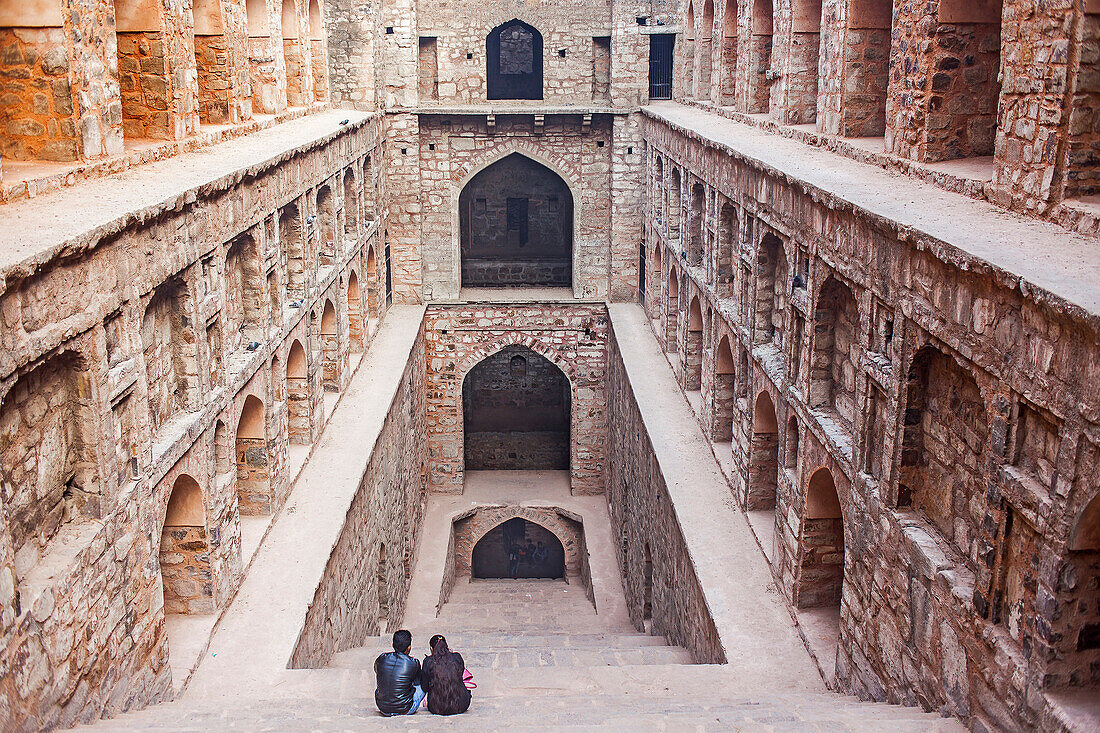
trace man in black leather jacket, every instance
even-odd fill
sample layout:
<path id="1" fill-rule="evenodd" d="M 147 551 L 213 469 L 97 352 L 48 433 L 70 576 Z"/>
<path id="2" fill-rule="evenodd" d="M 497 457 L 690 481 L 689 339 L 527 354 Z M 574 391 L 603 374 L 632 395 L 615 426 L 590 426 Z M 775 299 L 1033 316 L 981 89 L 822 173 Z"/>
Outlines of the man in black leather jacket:
<path id="1" fill-rule="evenodd" d="M 406 630 L 399 630 L 393 634 L 393 652 L 383 653 L 377 658 L 374 666 L 377 679 L 377 684 L 375 696 L 378 709 L 385 716 L 412 714 L 416 713 L 425 694 L 420 685 L 421 666 L 419 661 L 410 655 L 412 644 L 412 634 Z"/>

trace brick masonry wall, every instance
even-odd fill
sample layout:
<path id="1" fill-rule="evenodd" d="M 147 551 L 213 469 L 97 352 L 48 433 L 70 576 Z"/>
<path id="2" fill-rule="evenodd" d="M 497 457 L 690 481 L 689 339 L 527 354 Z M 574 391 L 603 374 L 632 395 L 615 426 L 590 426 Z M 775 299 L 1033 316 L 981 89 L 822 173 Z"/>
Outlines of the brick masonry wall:
<path id="1" fill-rule="evenodd" d="M 340 354 L 348 354 L 348 279 L 353 271 L 361 282 L 360 299 L 385 270 L 375 262 L 373 283 L 366 273 L 367 249 L 379 249 L 377 225 L 361 226 L 340 238 L 333 267 L 318 269 L 314 255 L 302 275 L 301 307 L 292 309 L 287 291 L 287 253 L 279 238 L 278 210 L 289 202 L 312 200 L 318 186 L 350 170 L 354 195 L 374 195 L 374 188 L 361 186 L 364 156 L 377 153 L 380 124 L 377 119 L 339 129 L 299 149 L 154 206 L 141 217 L 112 222 L 83 234 L 65 250 L 66 258 L 20 263 L 4 271 L 0 305 L 0 452 L 38 446 L 34 472 L 3 496 L 0 644 L 6 659 L 20 660 L 0 676 L 0 693 L 8 703 L 0 713 L 0 728 L 65 726 L 163 700 L 169 694 L 171 677 L 164 613 L 182 609 L 171 597 L 186 596 L 189 611 L 222 608 L 239 583 L 241 564 L 239 516 L 245 498 L 260 496 L 260 512 L 277 510 L 287 495 L 288 393 L 286 366 L 291 343 L 304 344 L 310 427 L 297 435 L 304 443 L 316 438 L 321 425 L 320 338 L 310 330 L 310 317 L 328 297 L 336 305 Z M 156 385 L 173 358 L 146 358 L 142 324 L 154 293 L 170 280 L 183 284 L 169 289 L 178 323 L 196 324 L 186 383 L 195 401 L 176 402 L 156 423 L 152 409 L 165 403 Z M 202 490 L 207 548 L 176 562 L 172 546 L 161 548 L 165 511 L 175 480 L 186 473 Z M 32 384 L 78 385 L 80 425 L 54 422 L 48 409 L 23 410 L 23 389 Z M 14 542 L 8 500 L 38 495 L 62 499 L 41 502 L 33 541 Z M 236 437 L 247 399 L 263 403 L 258 420 L 249 424 L 243 460 L 238 466 Z M 243 233 L 255 244 L 227 269 L 227 253 Z M 248 352 L 246 334 L 256 338 L 261 347 Z M 173 570 L 188 566 L 186 587 Z M 394 553 L 395 572 L 405 558 L 400 549 Z M 44 433 L 66 438 L 39 440 Z"/>
<path id="2" fill-rule="evenodd" d="M 608 463 L 607 482 L 608 504 L 613 531 L 620 540 L 617 557 L 622 576 L 628 609 L 632 623 L 640 632 L 646 625 L 643 609 L 648 599 L 652 607 L 651 633 L 664 636 L 668 642 L 688 649 L 696 663 L 725 663 L 725 656 L 677 522 L 658 462 L 637 405 L 637 399 L 627 377 L 618 346 L 612 337 L 608 347 Z M 646 590 L 647 563 L 651 577 L 648 598 Z"/>
<path id="3" fill-rule="evenodd" d="M 1079 462 L 1091 467 L 1100 435 L 1094 394 L 1100 394 L 1100 341 L 1094 323 L 1048 295 L 1000 278 L 979 262 L 946 254 L 935 242 L 894 231 L 890 223 L 829 205 L 826 198 L 758 169 L 735 153 L 715 149 L 652 120 L 642 125 L 653 170 L 658 155 L 668 183 L 672 166 L 704 182 L 711 212 L 729 203 L 738 211 L 734 255 L 737 273 L 730 296 L 719 295 L 714 268 L 668 268 L 675 255 L 667 221 L 654 219 L 655 201 L 670 196 L 668 184 L 647 194 L 647 263 L 662 261 L 647 277 L 650 293 L 646 301 L 658 337 L 676 344 L 692 294 L 703 301 L 702 398 L 696 407 L 739 501 L 751 480 L 773 464 L 776 495 L 773 571 L 793 605 L 835 603 L 837 534 L 807 509 L 808 480 L 819 469 L 827 470 L 835 483 L 843 518 L 843 563 L 837 679 L 842 689 L 862 696 L 937 709 L 989 728 L 1058 727 L 1046 695 L 1084 682 L 1093 652 L 1067 644 L 1095 622 L 1095 608 L 1082 617 L 1074 600 L 1086 585 L 1079 577 L 1064 585 L 1061 573 L 1091 572 L 1089 557 L 1069 550 L 1073 529 L 1095 491 L 1080 476 Z M 840 313 L 850 320 L 852 340 L 834 377 L 851 396 L 851 420 L 831 401 L 814 408 L 812 380 L 836 346 L 834 333 L 820 330 Z M 723 338 L 733 347 L 732 443 L 713 427 L 728 387 L 716 378 L 718 347 Z M 778 238 L 785 259 L 807 286 L 797 288 L 758 264 L 765 236 Z M 760 443 L 753 414 L 764 392 L 774 406 L 778 441 Z M 852 291 L 851 303 L 839 309 L 836 289 L 823 287 L 830 278 Z M 767 306 L 781 338 L 769 338 L 759 312 Z M 753 297 L 778 290 L 782 299 Z M 609 456 L 620 455 L 612 434 Z"/>
<path id="4" fill-rule="evenodd" d="M 464 473 L 462 383 L 468 372 L 481 361 L 508 346 L 524 345 L 548 359 L 564 372 L 571 382 L 571 421 L 570 466 L 572 491 L 576 494 L 602 493 L 605 456 L 605 372 L 607 316 L 603 305 L 505 305 L 473 304 L 451 306 L 435 305 L 428 309 L 425 322 L 429 375 L 427 409 L 429 487 L 433 492 L 461 493 Z"/>
<path id="5" fill-rule="evenodd" d="M 409 581 L 409 562 L 418 539 L 425 489 L 426 435 L 425 422 L 426 366 L 423 333 L 415 343 L 400 384 L 372 450 L 359 490 L 353 499 L 343 531 L 334 548 L 307 615 L 289 664 L 292 669 L 324 667 L 334 653 L 364 644 L 368 637 L 379 634 L 380 616 L 388 619 L 391 630 L 404 613 Z M 385 584 L 386 611 L 380 610 L 379 583 Z M 378 557 L 385 557 L 385 564 L 379 568 Z M 383 556 L 379 546 L 386 548 Z"/>

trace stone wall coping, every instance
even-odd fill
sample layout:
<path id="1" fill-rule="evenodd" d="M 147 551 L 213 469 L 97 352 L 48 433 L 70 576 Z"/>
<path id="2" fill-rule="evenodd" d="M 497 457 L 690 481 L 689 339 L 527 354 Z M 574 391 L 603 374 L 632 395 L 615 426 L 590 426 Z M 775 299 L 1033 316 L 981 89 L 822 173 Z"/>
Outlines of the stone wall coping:
<path id="1" fill-rule="evenodd" d="M 768 175 L 801 188 L 828 207 L 840 210 L 849 209 L 872 220 L 879 228 L 893 233 L 899 240 L 933 252 L 939 259 L 960 269 L 987 275 L 1009 289 L 1018 289 L 1028 297 L 1070 317 L 1087 323 L 1100 333 L 1100 240 L 1069 231 L 1055 224 L 1014 214 L 990 204 L 872 166 L 708 112 L 676 103 L 658 103 L 642 108 L 643 115 L 707 146 L 721 150 Z"/>
<path id="2" fill-rule="evenodd" d="M 775 589 L 773 576 L 744 514 L 735 508 L 729 486 L 698 423 L 652 333 L 647 316 L 638 304 L 610 304 L 608 308 L 612 331 L 642 422 L 666 485 L 671 510 L 681 534 L 728 663 L 747 676 L 776 680 L 809 689 L 824 689 L 824 684 L 800 637 L 793 616 Z"/>
<path id="3" fill-rule="evenodd" d="M 9 280 L 27 277 L 55 259 L 79 255 L 95 248 L 100 242 L 135 224 L 139 225 L 223 191 L 231 190 L 243 181 L 269 172 L 297 155 L 322 146 L 349 132 L 364 127 L 375 115 L 346 109 L 333 109 L 294 120 L 235 139 L 126 171 L 0 207 L 0 217 L 6 225 L 0 227 L 0 292 L 6 289 Z"/>

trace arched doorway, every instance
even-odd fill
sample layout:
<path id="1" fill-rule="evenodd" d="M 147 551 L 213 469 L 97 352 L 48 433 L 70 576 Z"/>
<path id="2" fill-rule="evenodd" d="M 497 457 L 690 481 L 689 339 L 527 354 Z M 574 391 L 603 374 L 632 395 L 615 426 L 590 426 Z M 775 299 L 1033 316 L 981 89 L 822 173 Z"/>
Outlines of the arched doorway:
<path id="1" fill-rule="evenodd" d="M 571 397 L 569 379 L 555 364 L 526 346 L 508 346 L 479 363 L 466 375 L 462 388 L 465 464 L 466 470 L 568 470 L 570 456 L 570 421 Z"/>
<path id="2" fill-rule="evenodd" d="M 534 522 L 517 517 L 499 524 L 484 535 L 475 545 L 472 552 L 472 577 L 480 579 L 505 578 L 563 578 L 565 574 L 565 554 L 563 545 L 554 533 Z"/>
<path id="3" fill-rule="evenodd" d="M 543 99 L 543 40 L 540 31 L 516 18 L 493 29 L 486 38 L 487 88 L 487 99 Z"/>
<path id="4" fill-rule="evenodd" d="M 573 221 L 574 205 L 572 193 L 564 180 L 549 168 L 521 154 L 512 153 L 477 173 L 463 188 L 459 199 L 461 263 L 461 285 L 466 287 L 518 286 L 523 285 L 552 286 L 572 286 Z"/>

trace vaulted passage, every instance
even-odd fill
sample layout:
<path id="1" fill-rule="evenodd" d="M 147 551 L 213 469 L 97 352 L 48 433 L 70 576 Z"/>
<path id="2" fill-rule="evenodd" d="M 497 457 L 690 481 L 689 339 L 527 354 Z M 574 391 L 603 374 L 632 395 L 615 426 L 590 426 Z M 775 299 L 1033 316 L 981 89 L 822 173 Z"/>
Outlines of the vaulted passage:
<path id="1" fill-rule="evenodd" d="M 493 469 L 529 470 L 569 468 L 570 404 L 569 382 L 564 373 L 550 361 L 526 347 L 512 346 L 504 349 L 476 365 L 466 377 L 462 393 L 464 424 L 465 469 L 470 470 Z"/>
<path id="2" fill-rule="evenodd" d="M 573 197 L 564 180 L 550 169 L 520 154 L 511 154 L 476 174 L 462 191 L 459 201 L 461 238 L 462 282 L 463 287 L 532 285 L 545 286 L 571 286 L 572 279 L 573 219 Z"/>
<path id="3" fill-rule="evenodd" d="M 521 518 L 513 518 L 497 526 L 484 535 L 475 545 L 472 556 L 472 574 L 474 578 L 564 578 L 564 549 L 560 540 L 550 531 L 538 524 Z"/>

